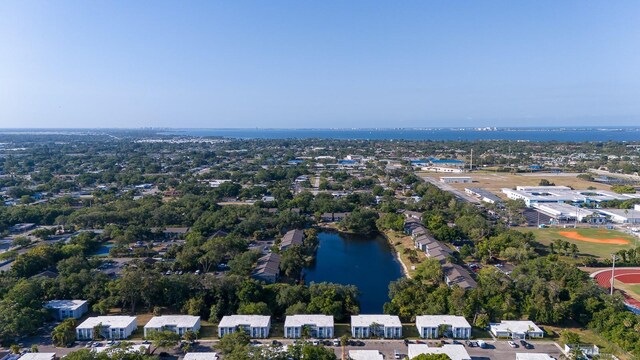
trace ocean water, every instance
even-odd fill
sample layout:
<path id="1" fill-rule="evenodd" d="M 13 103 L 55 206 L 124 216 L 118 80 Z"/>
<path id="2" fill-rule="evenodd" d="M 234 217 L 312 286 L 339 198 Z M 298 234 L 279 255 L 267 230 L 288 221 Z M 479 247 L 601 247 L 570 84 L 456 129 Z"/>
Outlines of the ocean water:
<path id="1" fill-rule="evenodd" d="M 552 128 L 536 129 L 517 128 L 486 131 L 467 129 L 329 129 L 179 129 L 160 132 L 160 134 L 170 135 L 209 136 L 244 139 L 306 139 L 310 138 L 329 139 L 341 139 L 348 140 L 352 139 L 369 140 L 422 140 L 445 141 L 507 140 L 524 141 L 594 142 L 617 141 L 640 142 L 640 128 Z"/>

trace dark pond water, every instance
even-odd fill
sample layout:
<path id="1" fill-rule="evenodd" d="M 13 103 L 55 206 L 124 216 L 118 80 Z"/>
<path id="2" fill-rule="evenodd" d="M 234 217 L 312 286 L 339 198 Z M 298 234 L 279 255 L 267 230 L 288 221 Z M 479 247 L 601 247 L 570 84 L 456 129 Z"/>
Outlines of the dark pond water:
<path id="1" fill-rule="evenodd" d="M 388 287 L 389 283 L 403 276 L 401 265 L 395 257 L 392 249 L 384 237 L 364 237 L 347 235 L 334 232 L 320 232 L 318 236 L 320 245 L 318 250 L 315 265 L 305 270 L 305 279 L 307 283 L 314 282 L 330 282 L 357 286 L 360 292 L 359 300 L 361 313 L 366 314 L 375 314 L 382 313 L 384 303 L 388 301 Z"/>
<path id="2" fill-rule="evenodd" d="M 108 243 L 100 246 L 92 255 L 93 256 L 104 256 L 109 255 L 110 250 L 114 245 L 110 243 Z"/>

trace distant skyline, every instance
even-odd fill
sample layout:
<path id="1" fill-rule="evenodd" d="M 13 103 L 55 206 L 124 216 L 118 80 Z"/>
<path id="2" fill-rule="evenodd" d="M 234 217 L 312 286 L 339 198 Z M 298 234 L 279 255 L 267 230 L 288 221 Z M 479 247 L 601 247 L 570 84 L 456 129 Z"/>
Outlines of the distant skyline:
<path id="1" fill-rule="evenodd" d="M 16 1 L 0 1 L 0 45 L 0 128 L 129 128 L 150 127 L 193 128 L 367 128 L 454 127 L 640 126 L 640 1 L 355 1 L 140 1 Z"/>

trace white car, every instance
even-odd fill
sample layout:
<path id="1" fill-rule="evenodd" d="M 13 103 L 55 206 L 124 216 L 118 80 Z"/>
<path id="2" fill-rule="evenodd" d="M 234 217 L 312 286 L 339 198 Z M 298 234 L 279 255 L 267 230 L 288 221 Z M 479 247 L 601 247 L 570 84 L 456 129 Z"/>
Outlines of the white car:
<path id="1" fill-rule="evenodd" d="M 312 345 L 317 346 L 320 344 L 318 340 L 313 340 L 312 343 Z"/>
<path id="2" fill-rule="evenodd" d="M 517 348 L 518 346 L 515 342 L 511 341 L 508 341 L 509 346 L 513 348 Z"/>

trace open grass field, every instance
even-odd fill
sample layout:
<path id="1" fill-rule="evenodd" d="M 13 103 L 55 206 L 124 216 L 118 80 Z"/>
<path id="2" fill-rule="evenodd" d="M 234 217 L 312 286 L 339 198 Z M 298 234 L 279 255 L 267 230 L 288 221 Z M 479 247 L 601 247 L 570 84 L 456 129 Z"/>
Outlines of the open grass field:
<path id="1" fill-rule="evenodd" d="M 544 325 L 545 335 L 545 339 L 552 339 L 557 341 L 561 346 L 565 346 L 559 340 L 560 334 L 563 330 L 567 330 L 571 332 L 576 333 L 580 336 L 581 342 L 587 344 L 595 344 L 600 347 L 601 353 L 615 354 L 620 360 L 632 360 L 633 358 L 631 355 L 623 350 L 618 346 L 606 340 L 592 330 L 578 327 L 559 327 L 547 325 Z"/>
<path id="2" fill-rule="evenodd" d="M 452 174 L 425 172 L 418 172 L 417 175 L 422 175 L 429 176 L 437 180 L 442 176 L 467 176 L 473 178 L 473 183 L 469 184 L 449 184 L 454 188 L 462 190 L 467 187 L 476 187 L 488 190 L 505 199 L 507 198 L 501 192 L 501 188 L 513 188 L 517 186 L 537 186 L 541 179 L 546 179 L 559 186 L 569 186 L 575 189 L 586 189 L 591 186 L 597 189 L 610 189 L 611 186 L 587 181 L 577 178 L 577 174 L 571 174 L 561 173 L 557 174 L 547 173 L 525 173 L 521 174 L 499 173 L 476 171 L 471 173 L 457 174 Z"/>
<path id="3" fill-rule="evenodd" d="M 417 265 L 425 259 L 426 259 L 426 255 L 421 251 L 417 251 L 417 255 L 418 263 L 412 263 L 407 253 L 405 253 L 405 249 L 414 250 L 415 248 L 413 239 L 409 236 L 401 232 L 390 231 L 386 231 L 384 234 L 388 240 L 391 246 L 393 246 L 402 264 L 405 269 L 405 274 L 410 278 L 414 275 L 415 271 L 411 268 Z"/>
<path id="4" fill-rule="evenodd" d="M 601 258 L 610 257 L 611 253 L 635 247 L 637 239 L 631 235 L 619 231 L 596 228 L 546 228 L 544 229 L 528 229 L 535 234 L 537 241 L 545 245 L 549 245 L 553 240 L 558 239 L 577 245 L 580 255 L 589 255 Z"/>
<path id="5" fill-rule="evenodd" d="M 616 289 L 620 289 L 625 291 L 627 295 L 628 295 L 632 298 L 638 301 L 640 301 L 640 284 L 630 284 L 617 280 L 615 280 L 615 285 L 614 285 Z"/>

